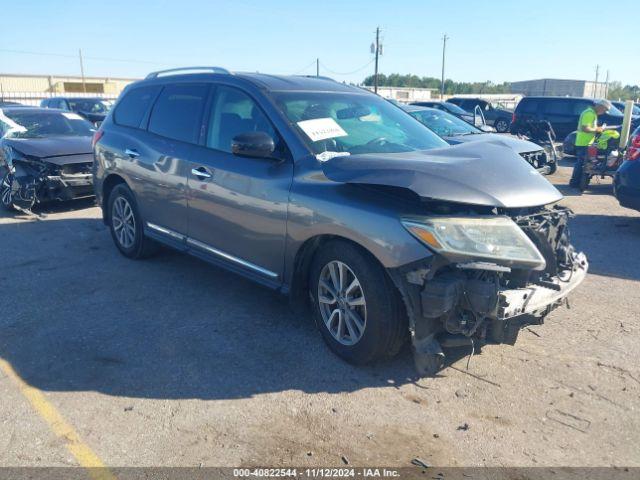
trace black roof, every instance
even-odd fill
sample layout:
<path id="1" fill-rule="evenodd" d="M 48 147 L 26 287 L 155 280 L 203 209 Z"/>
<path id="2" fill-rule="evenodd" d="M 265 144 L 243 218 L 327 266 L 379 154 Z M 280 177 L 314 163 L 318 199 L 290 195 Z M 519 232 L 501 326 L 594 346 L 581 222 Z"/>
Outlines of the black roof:
<path id="1" fill-rule="evenodd" d="M 545 100 L 549 99 L 564 100 L 580 100 L 594 102 L 596 99 L 588 97 L 578 97 L 556 96 L 552 96 L 548 95 L 550 96 L 526 96 L 521 99 L 521 101 L 527 99 L 532 99 Z"/>

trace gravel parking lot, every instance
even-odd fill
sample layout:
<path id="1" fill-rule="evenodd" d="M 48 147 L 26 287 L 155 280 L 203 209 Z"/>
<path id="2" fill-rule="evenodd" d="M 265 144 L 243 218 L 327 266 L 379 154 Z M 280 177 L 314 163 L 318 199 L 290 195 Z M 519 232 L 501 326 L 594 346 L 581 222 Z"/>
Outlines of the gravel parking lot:
<path id="1" fill-rule="evenodd" d="M 547 466 L 640 466 L 640 314 L 640 214 L 619 206 L 606 179 L 581 197 L 568 192 L 564 203 L 577 212 L 572 224 L 573 243 L 589 255 L 592 270 L 586 281 L 571 297 L 571 309 L 557 309 L 543 325 L 523 330 L 516 346 L 487 346 L 469 361 L 461 351 L 438 377 L 416 379 L 408 348 L 392 362 L 365 368 L 346 365 L 327 349 L 309 319 L 291 312 L 284 297 L 185 255 L 167 251 L 148 261 L 128 261 L 117 252 L 95 206 L 84 202 L 42 210 L 40 219 L 21 214 L 0 215 L 0 363 L 0 466 L 68 466 L 77 464 L 67 445 L 81 442 L 107 465 L 124 466 L 357 465 L 409 466 L 415 457 L 433 465 Z M 43 406 L 52 407 L 79 436 L 76 440 L 55 427 Z M 571 169 L 566 164 L 551 179 L 565 185 Z"/>

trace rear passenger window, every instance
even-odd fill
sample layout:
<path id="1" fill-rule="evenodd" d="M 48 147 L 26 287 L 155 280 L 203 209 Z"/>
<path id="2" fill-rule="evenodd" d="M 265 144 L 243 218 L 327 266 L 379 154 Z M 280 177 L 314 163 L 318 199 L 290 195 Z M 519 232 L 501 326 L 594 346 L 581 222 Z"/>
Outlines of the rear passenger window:
<path id="1" fill-rule="evenodd" d="M 574 102 L 567 100 L 554 100 L 548 102 L 546 106 L 546 113 L 550 114 L 561 115 L 572 115 Z"/>
<path id="2" fill-rule="evenodd" d="M 198 143 L 202 118 L 202 113 L 209 89 L 209 85 L 181 84 L 165 86 L 153 108 L 149 122 L 148 131 L 165 137 L 190 143 Z"/>
<path id="3" fill-rule="evenodd" d="M 269 134 L 278 144 L 278 138 L 275 131 L 270 122 L 262 111 L 250 97 L 238 89 L 222 86 L 216 88 L 216 94 L 211 111 L 208 125 L 207 146 L 219 150 L 230 153 L 232 139 L 239 134 L 243 133 L 260 131 Z"/>
<path id="4" fill-rule="evenodd" d="M 126 93 L 122 100 L 118 104 L 114 112 L 114 120 L 116 124 L 130 127 L 139 128 L 142 120 L 151 103 L 161 88 L 160 86 L 148 86 L 133 89 Z"/>
<path id="5" fill-rule="evenodd" d="M 517 107 L 517 111 L 520 113 L 525 113 L 532 114 L 537 113 L 539 103 L 538 100 L 532 100 L 522 99 Z"/>

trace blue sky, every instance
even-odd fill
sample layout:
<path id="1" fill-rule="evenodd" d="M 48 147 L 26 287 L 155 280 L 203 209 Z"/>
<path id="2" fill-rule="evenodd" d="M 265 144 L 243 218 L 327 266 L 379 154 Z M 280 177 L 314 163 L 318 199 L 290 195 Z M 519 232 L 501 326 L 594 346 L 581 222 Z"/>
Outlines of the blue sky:
<path id="1" fill-rule="evenodd" d="M 447 77 L 459 81 L 510 81 L 545 77 L 594 79 L 596 64 L 600 64 L 602 81 L 608 68 L 612 80 L 640 85 L 640 59 L 637 43 L 637 25 L 629 25 L 634 35 L 624 34 L 625 11 L 635 19 L 637 0 L 618 0 L 612 7 L 603 2 L 554 0 L 518 1 L 486 0 L 413 1 L 343 0 L 299 1 L 289 0 L 214 0 L 110 0 L 101 2 L 81 0 L 0 0 L 3 16 L 0 32 L 0 73 L 79 74 L 77 50 L 83 48 L 86 76 L 139 77 L 154 69 L 188 65 L 219 65 L 235 70 L 290 74 L 299 73 L 315 74 L 315 58 L 320 57 L 322 74 L 341 80 L 358 82 L 374 71 L 370 49 L 376 26 L 381 26 L 384 49 L 380 64 L 381 73 L 409 73 L 440 77 L 441 39 L 445 31 L 450 38 L 447 50 Z M 606 22 L 603 34 L 598 34 L 598 25 L 604 17 Z M 59 54 L 64 56 L 33 55 L 16 51 Z"/>

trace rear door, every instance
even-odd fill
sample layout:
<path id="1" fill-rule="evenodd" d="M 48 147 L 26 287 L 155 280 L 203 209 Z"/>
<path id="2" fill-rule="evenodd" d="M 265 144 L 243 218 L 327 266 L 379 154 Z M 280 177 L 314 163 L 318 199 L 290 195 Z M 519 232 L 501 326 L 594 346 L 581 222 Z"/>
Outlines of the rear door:
<path id="1" fill-rule="evenodd" d="M 231 86 L 219 85 L 215 89 L 209 109 L 205 116 L 206 141 L 196 156 L 192 157 L 188 169 L 189 239 L 190 247 L 213 260 L 223 261 L 267 284 L 279 284 L 282 279 L 288 198 L 293 172 L 293 163 L 282 140 L 257 101 L 244 91 Z M 272 136 L 276 143 L 279 160 L 236 156 L 230 152 L 232 139 L 240 133 L 262 131 Z"/>
<path id="2" fill-rule="evenodd" d="M 210 87 L 205 84 L 177 84 L 172 85 L 146 85 L 130 89 L 118 103 L 113 114 L 113 126 L 106 130 L 101 144 L 107 148 L 112 171 L 121 175 L 134 192 L 147 229 L 164 237 L 167 241 L 176 240 L 180 246 L 187 229 L 187 212 L 186 187 L 188 164 L 184 161 L 192 154 L 191 149 L 195 148 L 200 136 L 203 110 Z"/>
<path id="3" fill-rule="evenodd" d="M 148 228 L 176 240 L 187 234 L 187 179 L 190 166 L 190 160 L 198 155 L 204 109 L 210 90 L 210 85 L 203 83 L 178 83 L 164 86 L 153 106 L 149 115 L 147 131 L 141 133 L 140 139 L 142 144 L 136 163 L 136 178 L 141 206 Z"/>
<path id="4" fill-rule="evenodd" d="M 570 99 L 560 98 L 550 98 L 544 100 L 544 111 L 543 118 L 550 122 L 558 139 L 561 140 L 577 128 L 577 124 L 578 116 L 574 112 L 576 102 Z"/>

